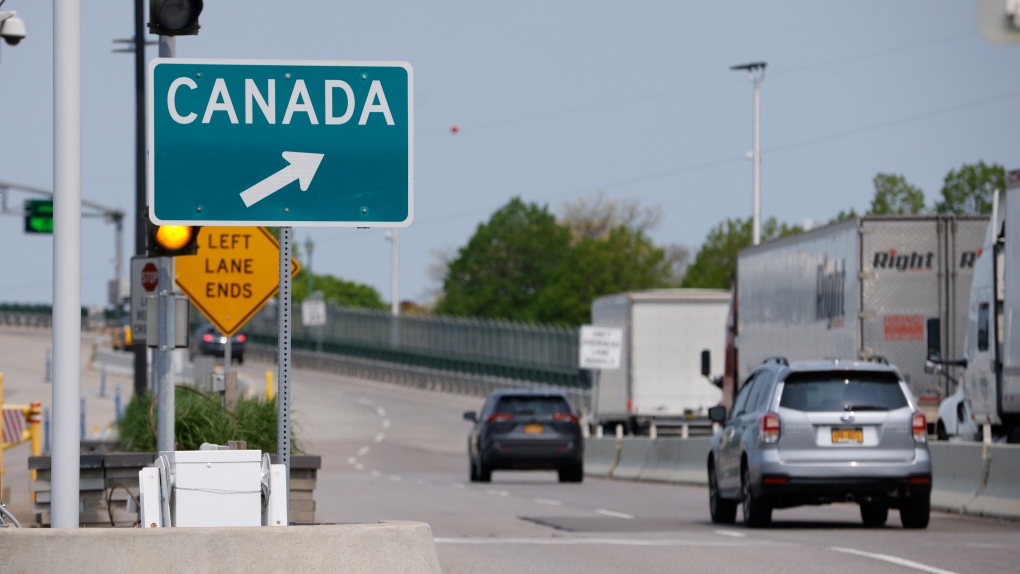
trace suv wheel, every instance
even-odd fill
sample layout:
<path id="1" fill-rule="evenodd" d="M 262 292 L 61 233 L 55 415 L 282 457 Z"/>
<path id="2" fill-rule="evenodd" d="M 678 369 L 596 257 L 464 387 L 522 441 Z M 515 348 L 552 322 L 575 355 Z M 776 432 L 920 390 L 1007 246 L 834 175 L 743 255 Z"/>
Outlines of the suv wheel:
<path id="1" fill-rule="evenodd" d="M 863 524 L 867 527 L 880 527 L 885 525 L 887 521 L 889 508 L 887 504 L 881 503 L 861 503 L 860 510 Z"/>
<path id="2" fill-rule="evenodd" d="M 714 467 L 714 462 L 709 462 L 709 492 L 710 514 L 713 523 L 722 524 L 731 524 L 735 522 L 737 503 L 733 500 L 723 499 L 720 495 L 717 482 L 716 471 Z"/>
<path id="3" fill-rule="evenodd" d="M 923 495 L 904 499 L 901 503 L 900 508 L 900 513 L 902 526 L 907 529 L 923 529 L 927 527 L 930 519 L 930 495 Z"/>
<path id="4" fill-rule="evenodd" d="M 470 458 L 469 463 L 469 478 L 470 482 L 478 482 L 479 478 L 474 460 Z"/>
<path id="5" fill-rule="evenodd" d="M 576 463 L 563 468 L 559 469 L 558 474 L 558 478 L 559 482 L 574 483 L 579 483 L 583 481 L 583 463 Z"/>
<path id="6" fill-rule="evenodd" d="M 478 462 L 477 473 L 477 482 L 487 483 L 491 482 L 492 468 L 484 463 L 480 458 Z"/>
<path id="7" fill-rule="evenodd" d="M 750 528 L 762 528 L 770 525 L 772 517 L 772 508 L 762 499 L 754 495 L 751 487 L 749 470 L 745 464 L 742 474 L 743 516 L 745 525 Z"/>

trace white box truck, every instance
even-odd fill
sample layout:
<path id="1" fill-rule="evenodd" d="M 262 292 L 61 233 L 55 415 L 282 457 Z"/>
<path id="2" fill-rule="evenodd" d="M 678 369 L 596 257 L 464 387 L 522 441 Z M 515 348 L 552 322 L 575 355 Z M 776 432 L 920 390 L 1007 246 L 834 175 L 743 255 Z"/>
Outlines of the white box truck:
<path id="1" fill-rule="evenodd" d="M 941 340 L 943 329 L 937 316 L 930 317 L 928 359 L 942 370 L 953 367 L 965 367 L 960 379 L 965 400 L 954 408 L 940 408 L 940 422 L 945 422 L 947 434 L 973 438 L 978 425 L 988 425 L 992 435 L 1012 443 L 1020 443 L 1020 232 L 1020 169 L 1008 172 L 1007 189 L 996 192 L 992 217 L 974 268 L 967 315 L 965 347 L 962 354 L 945 354 Z M 963 359 L 945 359 L 959 356 Z"/>
<path id="2" fill-rule="evenodd" d="M 699 356 L 702 350 L 708 349 L 721 358 L 730 294 L 724 290 L 690 289 L 666 289 L 615 294 L 598 298 L 592 304 L 592 325 L 623 328 L 624 338 L 619 369 L 602 369 L 595 375 L 592 394 L 592 423 L 609 428 L 621 423 L 629 434 L 647 432 L 653 423 L 660 429 L 677 428 L 693 420 L 707 421 L 707 408 L 720 403 L 721 391 L 701 374 Z"/>
<path id="3" fill-rule="evenodd" d="M 869 216 L 856 218 L 742 250 L 738 256 L 734 344 L 736 375 L 725 381 L 724 390 L 732 392 L 752 369 L 768 356 L 784 356 L 791 361 L 818 359 L 870 360 L 881 357 L 900 369 L 924 412 L 933 433 L 939 402 L 954 393 L 947 380 L 925 371 L 926 318 L 939 317 L 944 341 L 942 356 L 954 356 L 962 351 L 967 325 L 967 307 L 974 267 L 988 222 L 988 216 Z"/>

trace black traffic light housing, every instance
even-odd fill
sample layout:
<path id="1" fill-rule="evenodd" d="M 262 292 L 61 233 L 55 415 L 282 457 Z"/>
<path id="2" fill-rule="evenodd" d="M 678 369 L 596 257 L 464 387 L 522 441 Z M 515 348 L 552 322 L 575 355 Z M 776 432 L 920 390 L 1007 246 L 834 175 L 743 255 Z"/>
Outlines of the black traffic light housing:
<path id="1" fill-rule="evenodd" d="M 155 225 L 148 218 L 146 222 L 147 230 L 147 256 L 152 257 L 170 257 L 196 254 L 198 250 L 198 233 L 201 228 L 200 226 L 165 226 Z"/>
<path id="2" fill-rule="evenodd" d="M 150 0 L 149 11 L 149 27 L 150 33 L 165 36 L 190 35 L 197 35 L 200 27 L 198 20 L 204 6 L 203 0 Z"/>

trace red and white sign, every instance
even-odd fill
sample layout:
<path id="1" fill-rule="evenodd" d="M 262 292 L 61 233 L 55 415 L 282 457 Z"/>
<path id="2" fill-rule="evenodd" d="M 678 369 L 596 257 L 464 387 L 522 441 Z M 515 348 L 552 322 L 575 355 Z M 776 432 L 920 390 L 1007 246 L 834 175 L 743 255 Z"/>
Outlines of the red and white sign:
<path id="1" fill-rule="evenodd" d="M 3 417 L 3 437 L 2 442 L 10 444 L 19 444 L 23 441 L 24 421 L 24 415 L 20 409 L 5 409 L 2 411 Z"/>
<path id="2" fill-rule="evenodd" d="M 141 272 L 141 284 L 147 292 L 151 292 L 155 290 L 158 285 L 158 267 L 153 263 L 148 261 L 144 266 Z"/>

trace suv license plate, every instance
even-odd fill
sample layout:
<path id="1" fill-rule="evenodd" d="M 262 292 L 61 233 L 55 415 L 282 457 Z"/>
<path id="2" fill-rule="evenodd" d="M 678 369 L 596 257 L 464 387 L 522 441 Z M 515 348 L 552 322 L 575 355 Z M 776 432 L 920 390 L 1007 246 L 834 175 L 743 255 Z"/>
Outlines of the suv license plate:
<path id="1" fill-rule="evenodd" d="M 537 424 L 529 424 L 524 427 L 524 434 L 541 434 L 545 431 L 543 425 Z"/>
<path id="2" fill-rule="evenodd" d="M 860 428 L 845 428 L 843 429 L 832 429 L 831 432 L 832 444 L 859 444 L 863 443 L 863 430 Z"/>

